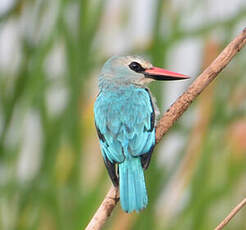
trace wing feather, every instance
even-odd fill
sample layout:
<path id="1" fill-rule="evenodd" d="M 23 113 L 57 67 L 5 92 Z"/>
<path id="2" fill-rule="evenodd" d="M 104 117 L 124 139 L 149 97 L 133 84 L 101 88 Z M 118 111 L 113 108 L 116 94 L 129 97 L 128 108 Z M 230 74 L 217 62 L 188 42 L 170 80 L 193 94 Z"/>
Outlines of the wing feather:
<path id="1" fill-rule="evenodd" d="M 123 146 L 128 145 L 128 152 L 135 157 L 145 154 L 151 154 L 151 150 L 155 144 L 155 130 L 154 126 L 155 120 L 155 114 L 150 94 L 147 88 L 129 87 L 120 90 L 101 92 L 97 98 L 94 109 L 96 126 L 97 128 L 103 155 L 105 161 L 109 160 L 112 163 L 119 163 L 124 161 L 125 157 L 123 149 Z M 147 165 L 145 161 L 143 165 Z"/>

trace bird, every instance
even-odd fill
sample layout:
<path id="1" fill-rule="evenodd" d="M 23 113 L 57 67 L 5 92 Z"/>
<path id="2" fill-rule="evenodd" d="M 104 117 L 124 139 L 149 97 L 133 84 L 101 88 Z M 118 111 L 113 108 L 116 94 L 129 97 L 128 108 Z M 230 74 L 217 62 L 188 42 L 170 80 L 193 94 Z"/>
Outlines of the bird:
<path id="1" fill-rule="evenodd" d="M 94 104 L 94 114 L 95 124 L 105 165 L 112 182 L 115 187 L 119 186 L 120 201 L 122 209 L 128 213 L 135 211 L 138 212 L 145 208 L 148 203 L 148 199 L 145 181 L 144 172 L 148 167 L 150 163 L 152 153 L 156 144 L 155 137 L 155 125 L 159 110 L 149 89 L 146 85 L 155 80 L 177 80 L 188 79 L 188 76 L 170 71 L 154 66 L 144 58 L 136 55 L 131 56 L 114 56 L 108 59 L 103 66 L 100 74 L 98 80 L 99 93 Z"/>

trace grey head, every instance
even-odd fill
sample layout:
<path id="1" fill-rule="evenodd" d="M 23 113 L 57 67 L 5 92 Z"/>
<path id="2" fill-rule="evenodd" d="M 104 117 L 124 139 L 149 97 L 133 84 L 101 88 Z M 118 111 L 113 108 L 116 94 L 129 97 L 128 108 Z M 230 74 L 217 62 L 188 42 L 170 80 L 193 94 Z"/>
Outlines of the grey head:
<path id="1" fill-rule="evenodd" d="M 132 85 L 130 84 L 137 85 L 143 88 L 147 84 L 154 80 L 176 80 L 187 79 L 188 77 L 184 75 L 156 67 L 155 68 L 152 64 L 142 57 L 136 56 L 114 56 L 107 60 L 102 69 L 101 73 L 99 77 L 99 88 L 101 89 L 110 87 L 114 87 L 128 85 Z"/>
<path id="2" fill-rule="evenodd" d="M 125 85 L 134 84 L 142 86 L 143 85 L 152 81 L 153 80 L 149 78 L 145 78 L 145 76 L 143 73 L 145 69 L 147 69 L 152 68 L 152 64 L 143 58 L 138 56 L 114 56 L 107 60 L 102 69 L 101 73 L 99 77 L 99 86 L 101 85 L 110 84 Z"/>

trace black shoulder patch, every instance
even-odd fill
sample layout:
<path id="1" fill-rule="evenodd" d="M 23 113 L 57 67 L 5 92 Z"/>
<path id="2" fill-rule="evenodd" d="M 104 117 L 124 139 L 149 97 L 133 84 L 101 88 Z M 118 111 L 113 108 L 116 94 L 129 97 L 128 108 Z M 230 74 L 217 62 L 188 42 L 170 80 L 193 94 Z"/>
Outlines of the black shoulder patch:
<path id="1" fill-rule="evenodd" d="M 99 139 L 103 142 L 105 142 L 106 141 L 104 136 L 101 132 L 99 128 L 97 126 L 95 122 L 95 125 Z"/>
<path id="2" fill-rule="evenodd" d="M 149 151 L 146 153 L 142 155 L 141 156 L 141 164 L 143 169 L 146 170 L 149 166 L 153 150 L 154 150 L 155 145 L 152 145 Z"/>
<path id="3" fill-rule="evenodd" d="M 109 175 L 114 186 L 117 187 L 119 184 L 119 180 L 116 174 L 115 165 L 115 163 L 113 163 L 110 161 L 109 161 L 107 157 L 105 157 L 104 162 L 107 169 Z"/>
<path id="4" fill-rule="evenodd" d="M 147 92 L 149 96 L 149 99 L 152 109 L 151 117 L 150 118 L 151 126 L 149 130 L 146 131 L 151 132 L 152 132 L 154 128 L 155 122 L 155 114 L 154 107 L 150 94 L 149 90 L 146 88 L 145 89 Z"/>
<path id="5" fill-rule="evenodd" d="M 151 116 L 151 126 L 150 130 L 147 131 L 152 132 L 154 128 L 155 122 L 155 113 L 156 112 L 152 111 Z M 152 106 L 152 108 L 153 108 L 153 107 Z"/>

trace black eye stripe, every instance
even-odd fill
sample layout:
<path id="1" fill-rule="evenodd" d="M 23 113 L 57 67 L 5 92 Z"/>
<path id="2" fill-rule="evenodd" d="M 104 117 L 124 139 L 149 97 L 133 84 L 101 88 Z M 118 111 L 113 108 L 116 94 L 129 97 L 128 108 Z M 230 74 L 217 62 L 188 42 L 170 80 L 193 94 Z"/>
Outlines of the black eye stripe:
<path id="1" fill-rule="evenodd" d="M 146 70 L 141 66 L 142 65 L 137 62 L 132 62 L 129 64 L 129 68 L 134 71 L 138 73 L 144 72 Z"/>

